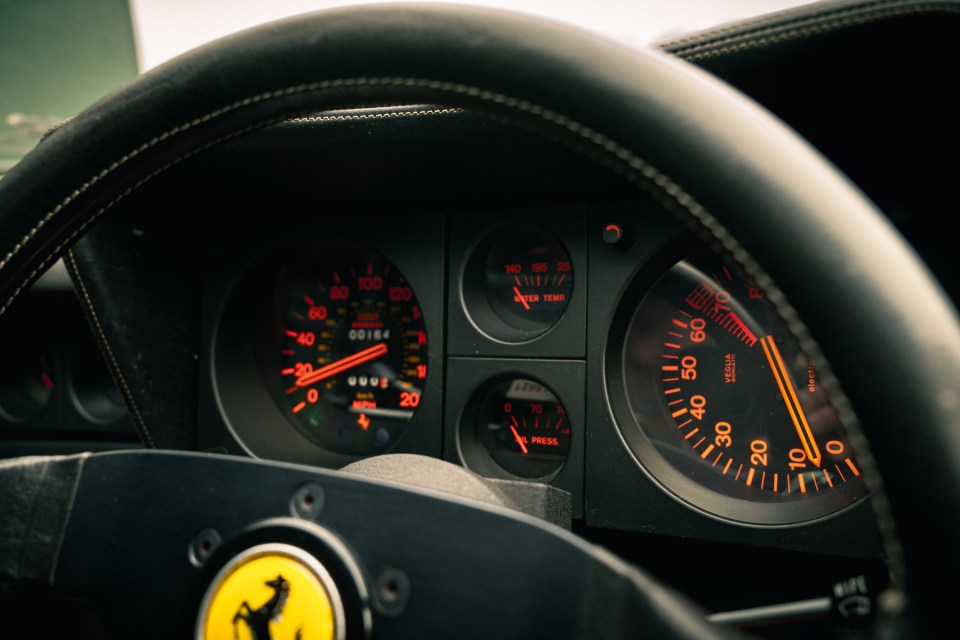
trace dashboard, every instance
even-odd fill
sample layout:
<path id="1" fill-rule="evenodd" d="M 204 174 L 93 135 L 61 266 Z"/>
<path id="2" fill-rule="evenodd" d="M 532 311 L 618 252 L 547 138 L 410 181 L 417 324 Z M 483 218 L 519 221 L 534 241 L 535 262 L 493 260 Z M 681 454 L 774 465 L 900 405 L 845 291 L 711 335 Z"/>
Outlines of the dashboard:
<path id="1" fill-rule="evenodd" d="M 837 584 L 866 577 L 879 590 L 886 580 L 883 551 L 855 448 L 840 428 L 817 364 L 803 353 L 765 299 L 764 288 L 693 233 L 654 200 L 599 165 L 526 131 L 461 110 L 421 104 L 313 114 L 284 122 L 206 150 L 142 188 L 77 244 L 67 260 L 97 341 L 114 355 L 126 381 L 122 392 L 98 373 L 97 394 L 136 408 L 91 418 L 76 406 L 83 393 L 68 392 L 30 425 L 7 419 L 4 452 L 135 447 L 137 430 L 196 425 L 196 437 L 182 448 L 338 469 L 385 452 L 444 458 L 493 481 L 552 486 L 568 494 L 573 531 L 634 562 L 715 612 L 769 604 L 771 583 L 779 601 L 828 597 Z M 956 258 L 937 216 L 951 189 L 939 179 L 918 190 L 916 173 L 945 171 L 929 159 L 938 139 L 955 138 L 955 124 L 935 107 L 915 135 L 880 131 L 880 124 L 907 107 L 856 84 L 843 90 L 849 66 L 819 76 L 782 51 L 783 59 L 706 60 L 703 64 L 771 106 L 836 161 L 887 211 L 957 301 Z M 73 300 L 40 288 L 30 293 L 34 310 L 48 320 L 63 308 L 85 349 L 93 345 Z M 841 91 L 843 114 L 877 107 L 852 125 L 808 96 Z M 904 168 L 878 158 L 879 145 L 892 158 L 915 157 L 919 163 Z M 835 65 L 830 43 L 819 42 L 816 59 Z M 882 71 L 851 62 L 868 85 Z"/>
<path id="2" fill-rule="evenodd" d="M 183 419 L 198 424 L 196 449 L 337 469 L 380 453 L 406 453 L 446 459 L 497 481 L 549 485 L 567 493 L 573 529 L 671 581 L 682 579 L 670 557 L 676 553 L 717 554 L 718 578 L 702 578 L 693 595 L 715 612 L 744 606 L 725 586 L 740 584 L 760 606 L 765 596 L 748 585 L 790 562 L 799 577 L 789 589 L 796 598 L 825 595 L 837 581 L 867 575 L 876 586 L 885 583 L 881 546 L 853 450 L 837 428 L 814 367 L 790 340 L 758 287 L 656 203 L 604 171 L 531 135 L 464 112 L 414 106 L 327 115 L 276 126 L 207 153 L 127 203 L 124 216 L 108 220 L 79 243 L 72 256 L 88 296 L 110 309 L 126 337 L 104 335 L 138 345 L 173 344 L 183 352 L 160 385 L 195 395 Z M 311 140 L 332 138 L 351 150 L 332 167 L 311 156 Z M 98 281 L 93 259 L 108 273 L 129 272 L 131 287 Z M 139 414 L 172 410 L 145 393 L 135 399 Z M 762 559 L 749 576 L 730 578 L 747 556 Z M 218 217 L 212 226 L 192 222 L 205 214 Z M 145 352 L 152 361 L 165 355 L 154 346 Z M 464 147 L 487 155 L 465 157 Z"/>
<path id="3" fill-rule="evenodd" d="M 279 223 L 275 236 L 240 237 L 209 256 L 211 268 L 205 279 L 201 352 L 200 447 L 334 469 L 382 452 L 412 453 L 448 459 L 487 477 L 549 484 L 570 493 L 575 518 L 616 519 L 621 527 L 668 532 L 697 520 L 699 535 L 777 540 L 770 527 L 800 527 L 795 546 L 816 549 L 805 536 L 845 530 L 868 496 L 852 446 L 847 441 L 812 360 L 804 355 L 755 282 L 706 247 L 652 203 L 623 202 L 401 217 L 366 212 L 316 224 L 304 210 Z M 850 549 L 870 551 L 859 534 Z M 644 513 L 656 504 L 665 512 L 652 519 Z M 630 488 L 616 494 L 607 484 Z"/>
<path id="4" fill-rule="evenodd" d="M 765 595 L 748 586 L 775 564 L 760 562 L 749 576 L 730 578 L 747 556 L 793 563 L 799 578 L 790 588 L 798 598 L 828 594 L 834 583 L 860 574 L 884 584 L 881 545 L 851 445 L 838 433 L 815 368 L 789 339 L 756 286 L 660 206 L 574 154 L 558 154 L 547 141 L 465 112 L 438 113 L 429 105 L 339 114 L 344 119 L 285 123 L 223 148 L 173 177 L 177 191 L 160 185 L 130 206 L 132 219 L 116 223 L 109 238 L 139 228 L 141 251 L 167 261 L 172 241 L 154 220 L 160 214 L 188 221 L 215 209 L 227 220 L 244 220 L 175 247 L 191 268 L 196 314 L 197 449 L 335 468 L 387 451 L 446 459 L 496 481 L 548 485 L 569 493 L 573 529 L 673 581 L 682 579 L 666 550 L 721 555 L 711 560 L 723 577 L 701 579 L 696 597 L 718 612 L 743 605 L 724 585 L 741 584 L 759 606 Z M 340 139 L 352 149 L 333 167 L 310 155 L 310 139 Z M 180 204 L 183 192 L 209 194 Z"/>
<path id="5" fill-rule="evenodd" d="M 4 365 L 0 380 L 0 457 L 14 457 L 22 455 L 54 455 L 82 450 L 99 451 L 138 446 L 139 440 L 121 394 L 90 330 L 75 296 L 65 267 L 61 263 L 52 269 L 33 287 L 27 304 L 12 310 L 7 320 L 10 331 L 3 340 Z"/>

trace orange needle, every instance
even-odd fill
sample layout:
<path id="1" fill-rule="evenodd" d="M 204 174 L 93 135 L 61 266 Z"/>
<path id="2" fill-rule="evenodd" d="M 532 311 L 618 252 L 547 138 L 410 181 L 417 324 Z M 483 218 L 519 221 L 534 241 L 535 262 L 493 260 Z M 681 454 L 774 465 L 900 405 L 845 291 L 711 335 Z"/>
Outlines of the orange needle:
<path id="1" fill-rule="evenodd" d="M 514 292 L 525 309 L 528 311 L 530 310 L 530 306 L 527 302 L 517 286 L 514 286 L 513 289 Z"/>
<path id="2" fill-rule="evenodd" d="M 800 440 L 809 460 L 816 466 L 820 468 L 821 460 L 821 454 L 804 412 L 800 404 L 791 379 L 787 372 L 780 353 L 773 340 L 772 336 L 768 335 L 760 341 L 771 369 Z"/>
<path id="3" fill-rule="evenodd" d="M 513 425 L 509 426 L 513 434 L 523 453 L 527 455 L 528 451 L 522 439 Z"/>
<path id="4" fill-rule="evenodd" d="M 387 343 L 381 343 L 331 363 L 298 378 L 296 382 L 296 387 L 305 387 L 340 373 L 387 354 Z"/>

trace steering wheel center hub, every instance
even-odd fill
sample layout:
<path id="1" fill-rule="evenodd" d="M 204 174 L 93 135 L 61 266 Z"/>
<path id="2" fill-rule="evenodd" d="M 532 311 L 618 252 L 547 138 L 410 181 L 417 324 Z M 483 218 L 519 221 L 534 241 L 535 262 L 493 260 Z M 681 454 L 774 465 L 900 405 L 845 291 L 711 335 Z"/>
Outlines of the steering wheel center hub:
<path id="1" fill-rule="evenodd" d="M 328 640 L 341 640 L 344 636 L 344 621 L 343 604 L 330 574 L 316 558 L 295 546 L 283 544 L 265 544 L 252 547 L 229 560 L 218 573 L 209 587 L 201 604 L 196 631 L 197 639 L 206 639 L 247 636 L 255 638 L 284 638 L 307 637 Z"/>

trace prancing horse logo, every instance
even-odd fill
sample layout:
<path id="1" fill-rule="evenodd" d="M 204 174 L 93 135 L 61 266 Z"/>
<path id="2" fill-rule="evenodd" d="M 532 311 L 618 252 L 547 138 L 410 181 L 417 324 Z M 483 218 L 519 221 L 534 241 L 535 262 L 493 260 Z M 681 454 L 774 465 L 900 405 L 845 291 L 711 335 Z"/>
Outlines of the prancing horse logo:
<path id="1" fill-rule="evenodd" d="M 276 579 L 263 583 L 274 590 L 273 595 L 262 605 L 256 609 L 252 609 L 246 599 L 241 603 L 233 617 L 234 637 L 239 639 L 238 628 L 238 623 L 242 621 L 248 628 L 254 640 L 274 640 L 271 634 L 269 626 L 271 621 L 279 621 L 290 592 L 290 584 L 283 576 L 278 574 Z M 302 636 L 302 629 L 298 629 L 295 638 L 299 640 Z"/>
<path id="2" fill-rule="evenodd" d="M 198 609 L 195 637 L 200 640 L 343 640 L 343 605 L 331 576 L 317 559 L 298 547 L 280 543 L 266 543 L 248 548 L 227 560 L 210 582 Z"/>

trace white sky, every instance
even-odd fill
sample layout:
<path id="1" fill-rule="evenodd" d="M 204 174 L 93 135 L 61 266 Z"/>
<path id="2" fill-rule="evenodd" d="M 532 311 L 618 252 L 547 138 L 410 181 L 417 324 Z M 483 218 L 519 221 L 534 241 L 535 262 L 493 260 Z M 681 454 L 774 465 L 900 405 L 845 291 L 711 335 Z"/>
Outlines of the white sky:
<path id="1" fill-rule="evenodd" d="M 806 3 L 810 0 L 473 0 L 467 2 L 451 1 L 457 3 L 489 6 L 542 15 L 597 31 L 634 45 L 641 46 L 665 37 L 715 26 L 722 23 L 771 12 Z M 137 32 L 141 69 L 146 70 L 194 47 L 228 34 L 268 21 L 301 13 L 348 4 L 358 4 L 384 0 L 358 0 L 354 2 L 323 0 L 130 0 Z"/>

